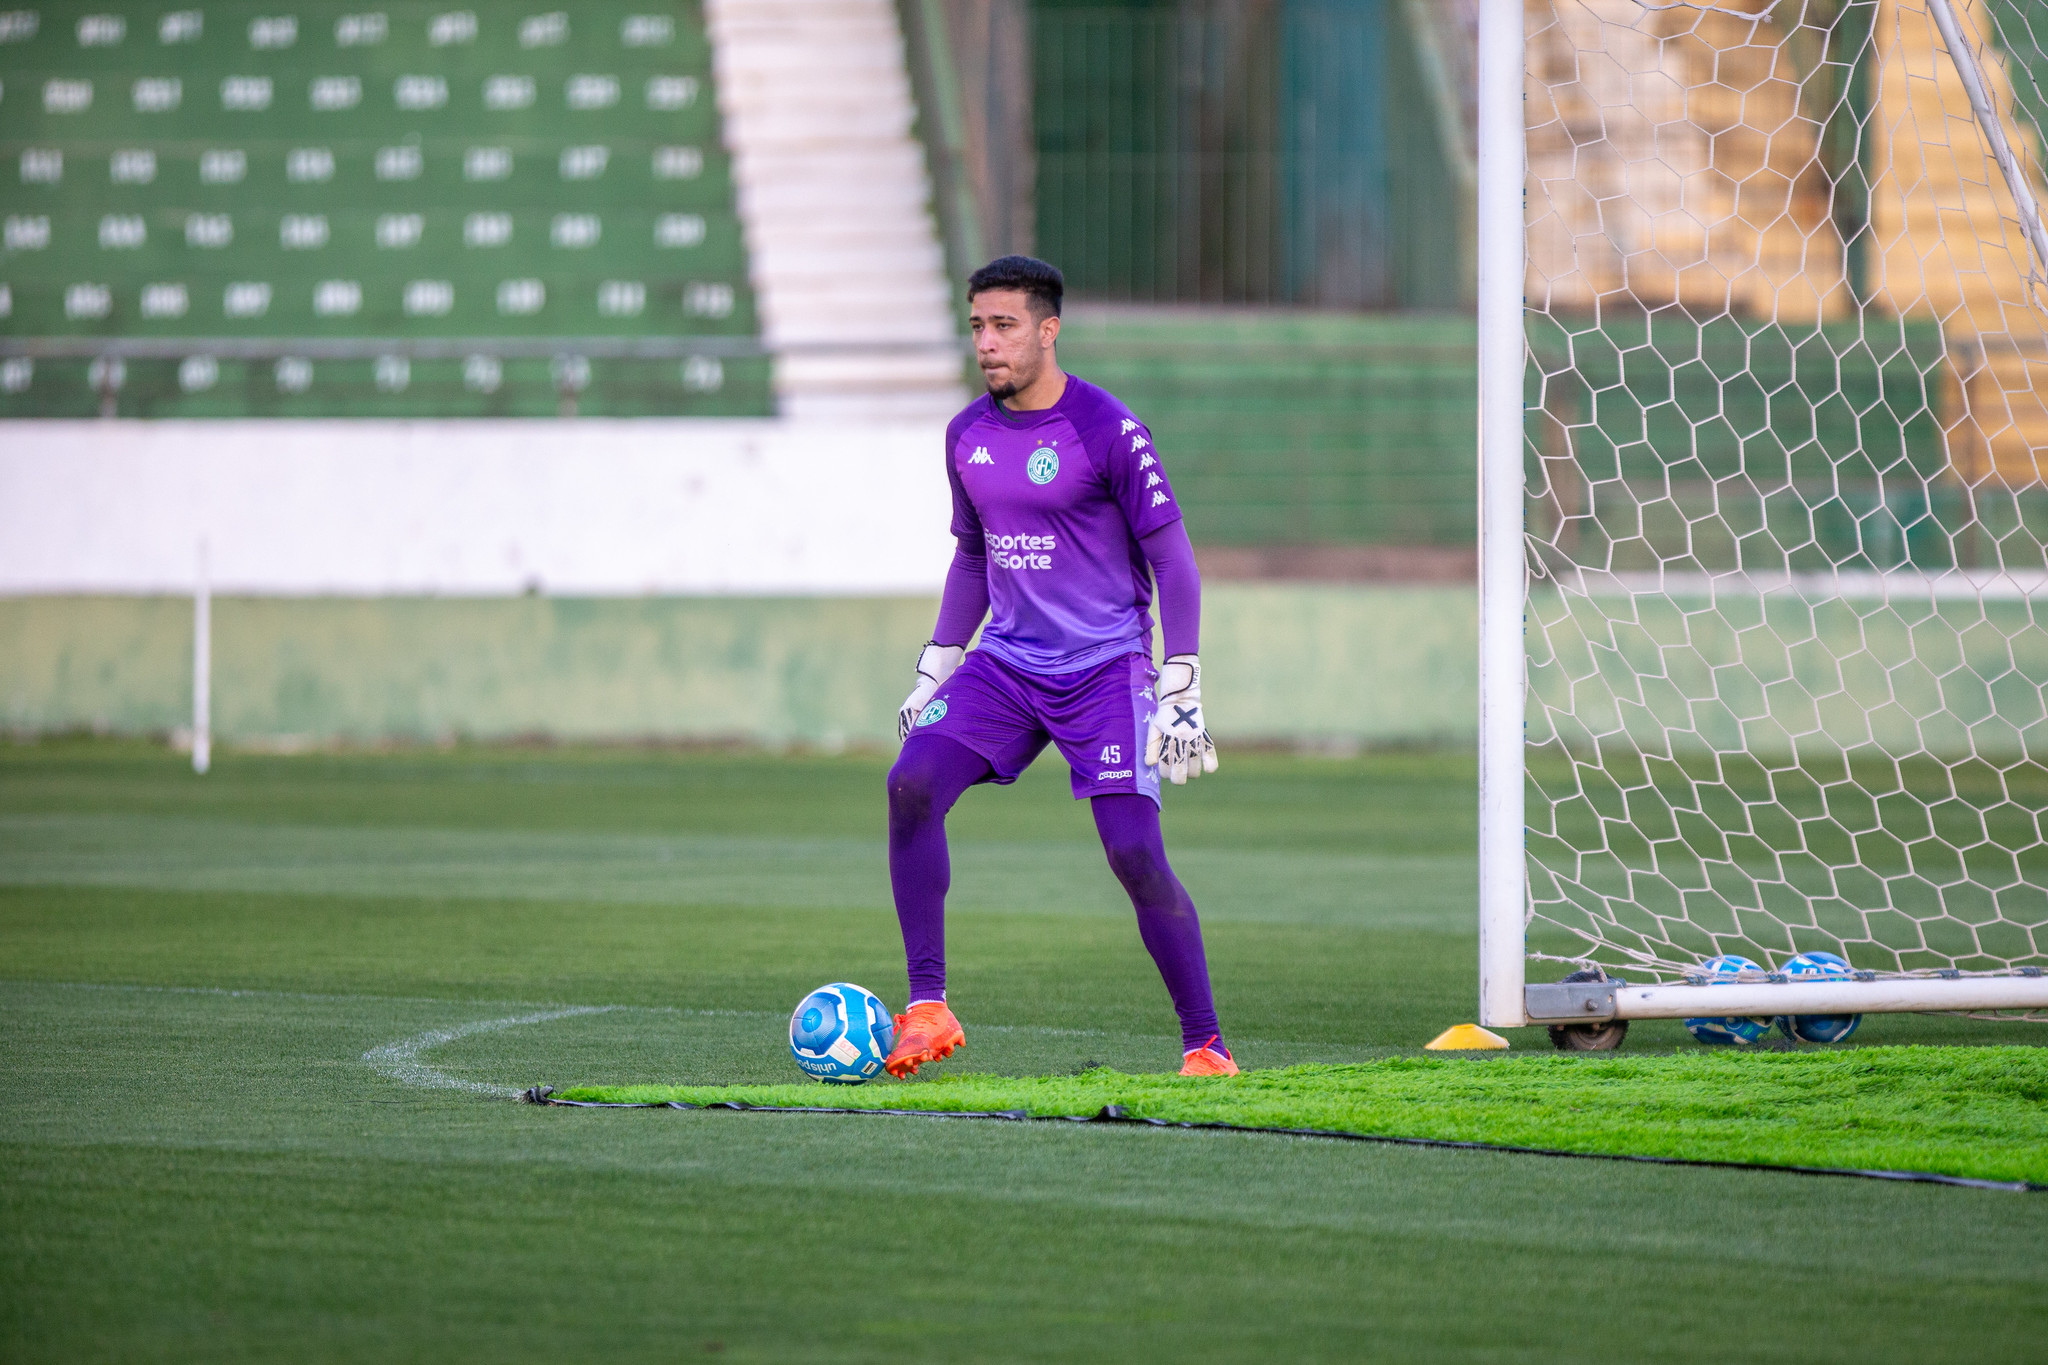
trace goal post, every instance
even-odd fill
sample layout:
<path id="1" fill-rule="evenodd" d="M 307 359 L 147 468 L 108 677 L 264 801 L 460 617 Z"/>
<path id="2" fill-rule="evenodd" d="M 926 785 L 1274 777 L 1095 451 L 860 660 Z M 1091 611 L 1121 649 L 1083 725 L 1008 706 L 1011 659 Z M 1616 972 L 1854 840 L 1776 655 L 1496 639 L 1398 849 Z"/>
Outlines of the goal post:
<path id="1" fill-rule="evenodd" d="M 1486 1026 L 1700 1016 L 1956 1011 L 2048 1019 L 2048 231 L 2043 230 L 2043 120 L 2048 118 L 2048 10 L 2025 0 L 1477 0 L 1477 157 L 1480 672 L 1479 1005 Z M 1786 963 L 1819 951 L 1847 960 L 1848 978 L 1788 976 Z"/>
<path id="2" fill-rule="evenodd" d="M 1476 60 L 1476 283 L 1479 468 L 1479 784 L 1480 1018 L 1488 1026 L 1520 1026 L 1524 1019 L 1526 878 L 1524 836 L 1525 589 L 1523 435 L 1525 220 L 1524 0 L 1481 0 Z"/>

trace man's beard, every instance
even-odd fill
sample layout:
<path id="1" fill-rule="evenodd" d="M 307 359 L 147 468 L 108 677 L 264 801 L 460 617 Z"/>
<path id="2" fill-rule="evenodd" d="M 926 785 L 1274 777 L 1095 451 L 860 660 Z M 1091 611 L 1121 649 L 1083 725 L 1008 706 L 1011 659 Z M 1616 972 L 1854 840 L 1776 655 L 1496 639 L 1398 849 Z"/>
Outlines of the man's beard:
<path id="1" fill-rule="evenodd" d="M 992 378 L 989 371 L 983 370 L 984 380 L 992 397 L 1000 402 L 1016 395 L 1036 377 L 1035 373 L 1027 375 L 1020 375 L 1018 368 L 1013 365 L 1007 368 L 1008 379 L 1000 381 Z"/>

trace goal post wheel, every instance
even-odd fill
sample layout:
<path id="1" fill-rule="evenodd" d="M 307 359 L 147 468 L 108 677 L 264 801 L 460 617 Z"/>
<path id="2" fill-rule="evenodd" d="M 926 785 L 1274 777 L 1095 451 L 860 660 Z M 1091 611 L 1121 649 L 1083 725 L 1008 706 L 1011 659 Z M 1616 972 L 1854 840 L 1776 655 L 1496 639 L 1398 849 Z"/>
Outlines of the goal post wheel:
<path id="1" fill-rule="evenodd" d="M 1560 1051 L 1612 1051 L 1621 1047 L 1628 1031 L 1628 1020 L 1610 1016 L 1593 1022 L 1564 1024 L 1551 1022 L 1547 1029 L 1552 1044 Z M 1562 985 L 1611 984 L 1625 984 L 1608 975 L 1603 968 L 1595 965 L 1576 970 L 1562 979 Z"/>
<path id="2" fill-rule="evenodd" d="M 1611 1051 L 1621 1048 L 1628 1031 L 1628 1020 L 1613 1019 L 1601 1023 L 1585 1024 L 1549 1025 L 1546 1029 L 1555 1048 L 1561 1051 Z"/>

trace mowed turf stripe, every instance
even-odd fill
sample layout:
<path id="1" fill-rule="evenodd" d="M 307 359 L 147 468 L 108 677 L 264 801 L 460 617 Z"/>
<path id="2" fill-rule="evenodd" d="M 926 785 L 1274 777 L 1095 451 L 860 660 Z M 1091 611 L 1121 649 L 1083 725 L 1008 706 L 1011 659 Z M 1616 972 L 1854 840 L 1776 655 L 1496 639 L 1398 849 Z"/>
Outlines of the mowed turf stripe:
<path id="1" fill-rule="evenodd" d="M 1362 1064 L 1297 1066 L 1208 1081 L 1097 1070 L 1069 1077 L 950 1076 L 924 1084 L 863 1087 L 859 1107 L 888 1112 L 960 1112 L 1066 1118 L 1097 1116 L 1107 1107 L 1130 1119 L 1488 1146 L 1562 1154 L 1833 1171 L 1918 1173 L 1964 1180 L 2048 1184 L 2048 1050 L 2025 1047 L 1965 1049 L 1901 1047 L 1838 1053 L 1700 1053 L 1603 1059 L 1541 1055 L 1499 1060 L 1395 1058 Z M 738 1105 L 797 1108 L 829 1106 L 831 1094 L 812 1084 L 761 1087 L 587 1086 L 568 1088 L 550 1098 L 616 1104 Z"/>
<path id="2" fill-rule="evenodd" d="M 1117 1105 L 1106 1105 L 1094 1114 L 1033 1114 L 1023 1110 L 967 1111 L 746 1104 L 735 1101 L 712 1104 L 692 1104 L 679 1101 L 626 1103 L 558 1099 L 550 1087 L 534 1087 L 522 1093 L 527 1102 L 559 1107 L 594 1109 L 665 1109 L 802 1115 L 981 1120 L 1028 1123 L 1131 1124 L 1142 1126 L 1351 1141 L 1385 1145 L 1689 1167 L 1714 1168 L 1945 1185 L 2020 1193 L 2048 1192 L 2048 1186 L 2024 1180 L 2002 1181 L 1915 1171 L 1870 1170 L 1579 1151 L 1475 1141 L 1407 1137 L 1316 1128 L 1258 1126 L 1218 1121 L 1178 1121 L 1132 1116 Z"/>
<path id="3" fill-rule="evenodd" d="M 851 908 L 693 907 L 528 900 L 458 900 L 0 887 L 0 956 L 14 979 L 185 984 L 572 1004 L 637 1004 L 787 1012 L 818 985 L 838 979 L 859 982 L 900 1008 L 906 994 L 900 933 L 891 911 Z M 1427 931 L 1223 922 L 1205 926 L 1211 968 L 1232 1039 L 1267 1039 L 1299 1046 L 1284 1055 L 1258 1055 L 1259 1065 L 1357 1059 L 1337 1049 L 1419 1045 L 1452 1010 L 1468 1009 L 1474 937 Z M 961 915 L 948 926 L 953 988 L 972 1022 L 1085 1029 L 1161 1039 L 1150 1065 L 1179 1065 L 1171 1004 L 1127 910 L 1122 916 Z M 564 1080 L 772 1080 L 792 1073 L 779 1028 L 761 1035 L 781 1055 L 775 1071 L 751 1075 L 581 1073 Z M 1131 1060 L 1082 1051 L 1061 1067 L 1035 1065 L 1020 1074 L 1039 1074 L 1093 1060 L 1143 1070 Z M 523 1084 L 560 1072 L 506 1076 Z"/>
<path id="4" fill-rule="evenodd" d="M 97 886 L 179 891 L 476 899 L 559 900 L 622 904 L 888 908 L 891 902 L 882 838 L 603 834 L 552 831 L 342 828 L 126 814 L 0 815 L 0 886 Z M 1175 865 L 1210 920 L 1469 930 L 1474 878 L 1471 857 L 1192 848 L 1175 848 Z M 1094 843 L 959 841 L 955 846 L 949 909 L 1129 916 L 1129 905 Z"/>
<path id="5" fill-rule="evenodd" d="M 789 1008 L 820 982 L 854 979 L 901 1003 L 901 939 L 886 907 L 704 909 L 579 899 L 270 895 L 45 885 L 0 890 L 1 1046 L 11 1089 L 0 1132 L 0 1356 L 42 1359 L 500 1360 L 539 1348 L 558 1360 L 671 1361 L 723 1344 L 722 1360 L 1352 1360 L 1544 1362 L 1601 1351 L 1647 1362 L 2031 1361 L 2048 1331 L 2047 1201 L 1875 1181 L 1781 1179 L 1748 1172 L 1080 1124 L 918 1123 L 694 1113 L 596 1115 L 396 1084 L 362 1063 L 364 1050 L 434 1029 L 571 1005 L 635 1002 L 640 1008 L 471 1035 L 423 1054 L 437 1070 L 482 1083 L 796 1080 L 784 1031 Z M 405 831 L 453 829 L 872 841 L 879 870 L 886 759 L 541 751 L 217 760 L 205 779 L 160 749 L 130 763 L 93 742 L 0 748 L 0 809 Z M 1253 1067 L 1364 1060 L 1469 1016 L 1476 948 L 1470 924 L 1471 756 L 1310 760 L 1229 752 L 1222 775 L 1167 793 L 1170 849 L 1460 855 L 1459 931 L 1209 921 L 1207 939 L 1227 1036 Z M 1127 913 L 959 915 L 947 938 L 970 1048 L 941 1069 L 1070 1076 L 1095 1060 L 1132 1074 L 1179 1064 L 1172 1009 Z M 948 821 L 960 845 L 1041 843 L 1098 877 L 1087 806 L 1067 800 L 1065 765 L 1043 763 L 1016 789 L 972 791 Z M 2039 1030 L 1935 1016 L 1870 1016 L 1854 1040 L 2025 1042 Z M 1644 1021 L 1627 1046 L 1696 1048 L 1676 1022 Z M 927 1293 L 891 1293 L 893 1267 L 932 1263 L 946 1267 Z M 35 982 L 156 983 L 190 991 L 54 987 Z M 1546 1042 L 1519 1030 L 1511 1063 Z"/>

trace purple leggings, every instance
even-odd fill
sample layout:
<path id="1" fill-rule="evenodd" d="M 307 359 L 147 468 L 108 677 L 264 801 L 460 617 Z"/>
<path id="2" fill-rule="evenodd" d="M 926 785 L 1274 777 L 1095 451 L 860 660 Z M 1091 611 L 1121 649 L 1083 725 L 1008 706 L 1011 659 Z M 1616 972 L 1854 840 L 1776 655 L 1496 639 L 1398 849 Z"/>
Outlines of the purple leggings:
<path id="1" fill-rule="evenodd" d="M 951 876 L 944 826 L 945 816 L 966 789 L 993 776 L 989 762 L 953 739 L 920 733 L 907 742 L 889 776 L 889 854 L 892 885 L 906 952 L 911 1001 L 945 999 L 944 902 Z M 1143 942 L 1158 967 L 1179 1016 L 1184 1050 L 1201 1047 L 1219 1035 L 1196 907 L 1166 860 L 1157 806 L 1146 795 L 1108 793 L 1091 798 L 1092 813 L 1111 868 L 1133 901 Z"/>

